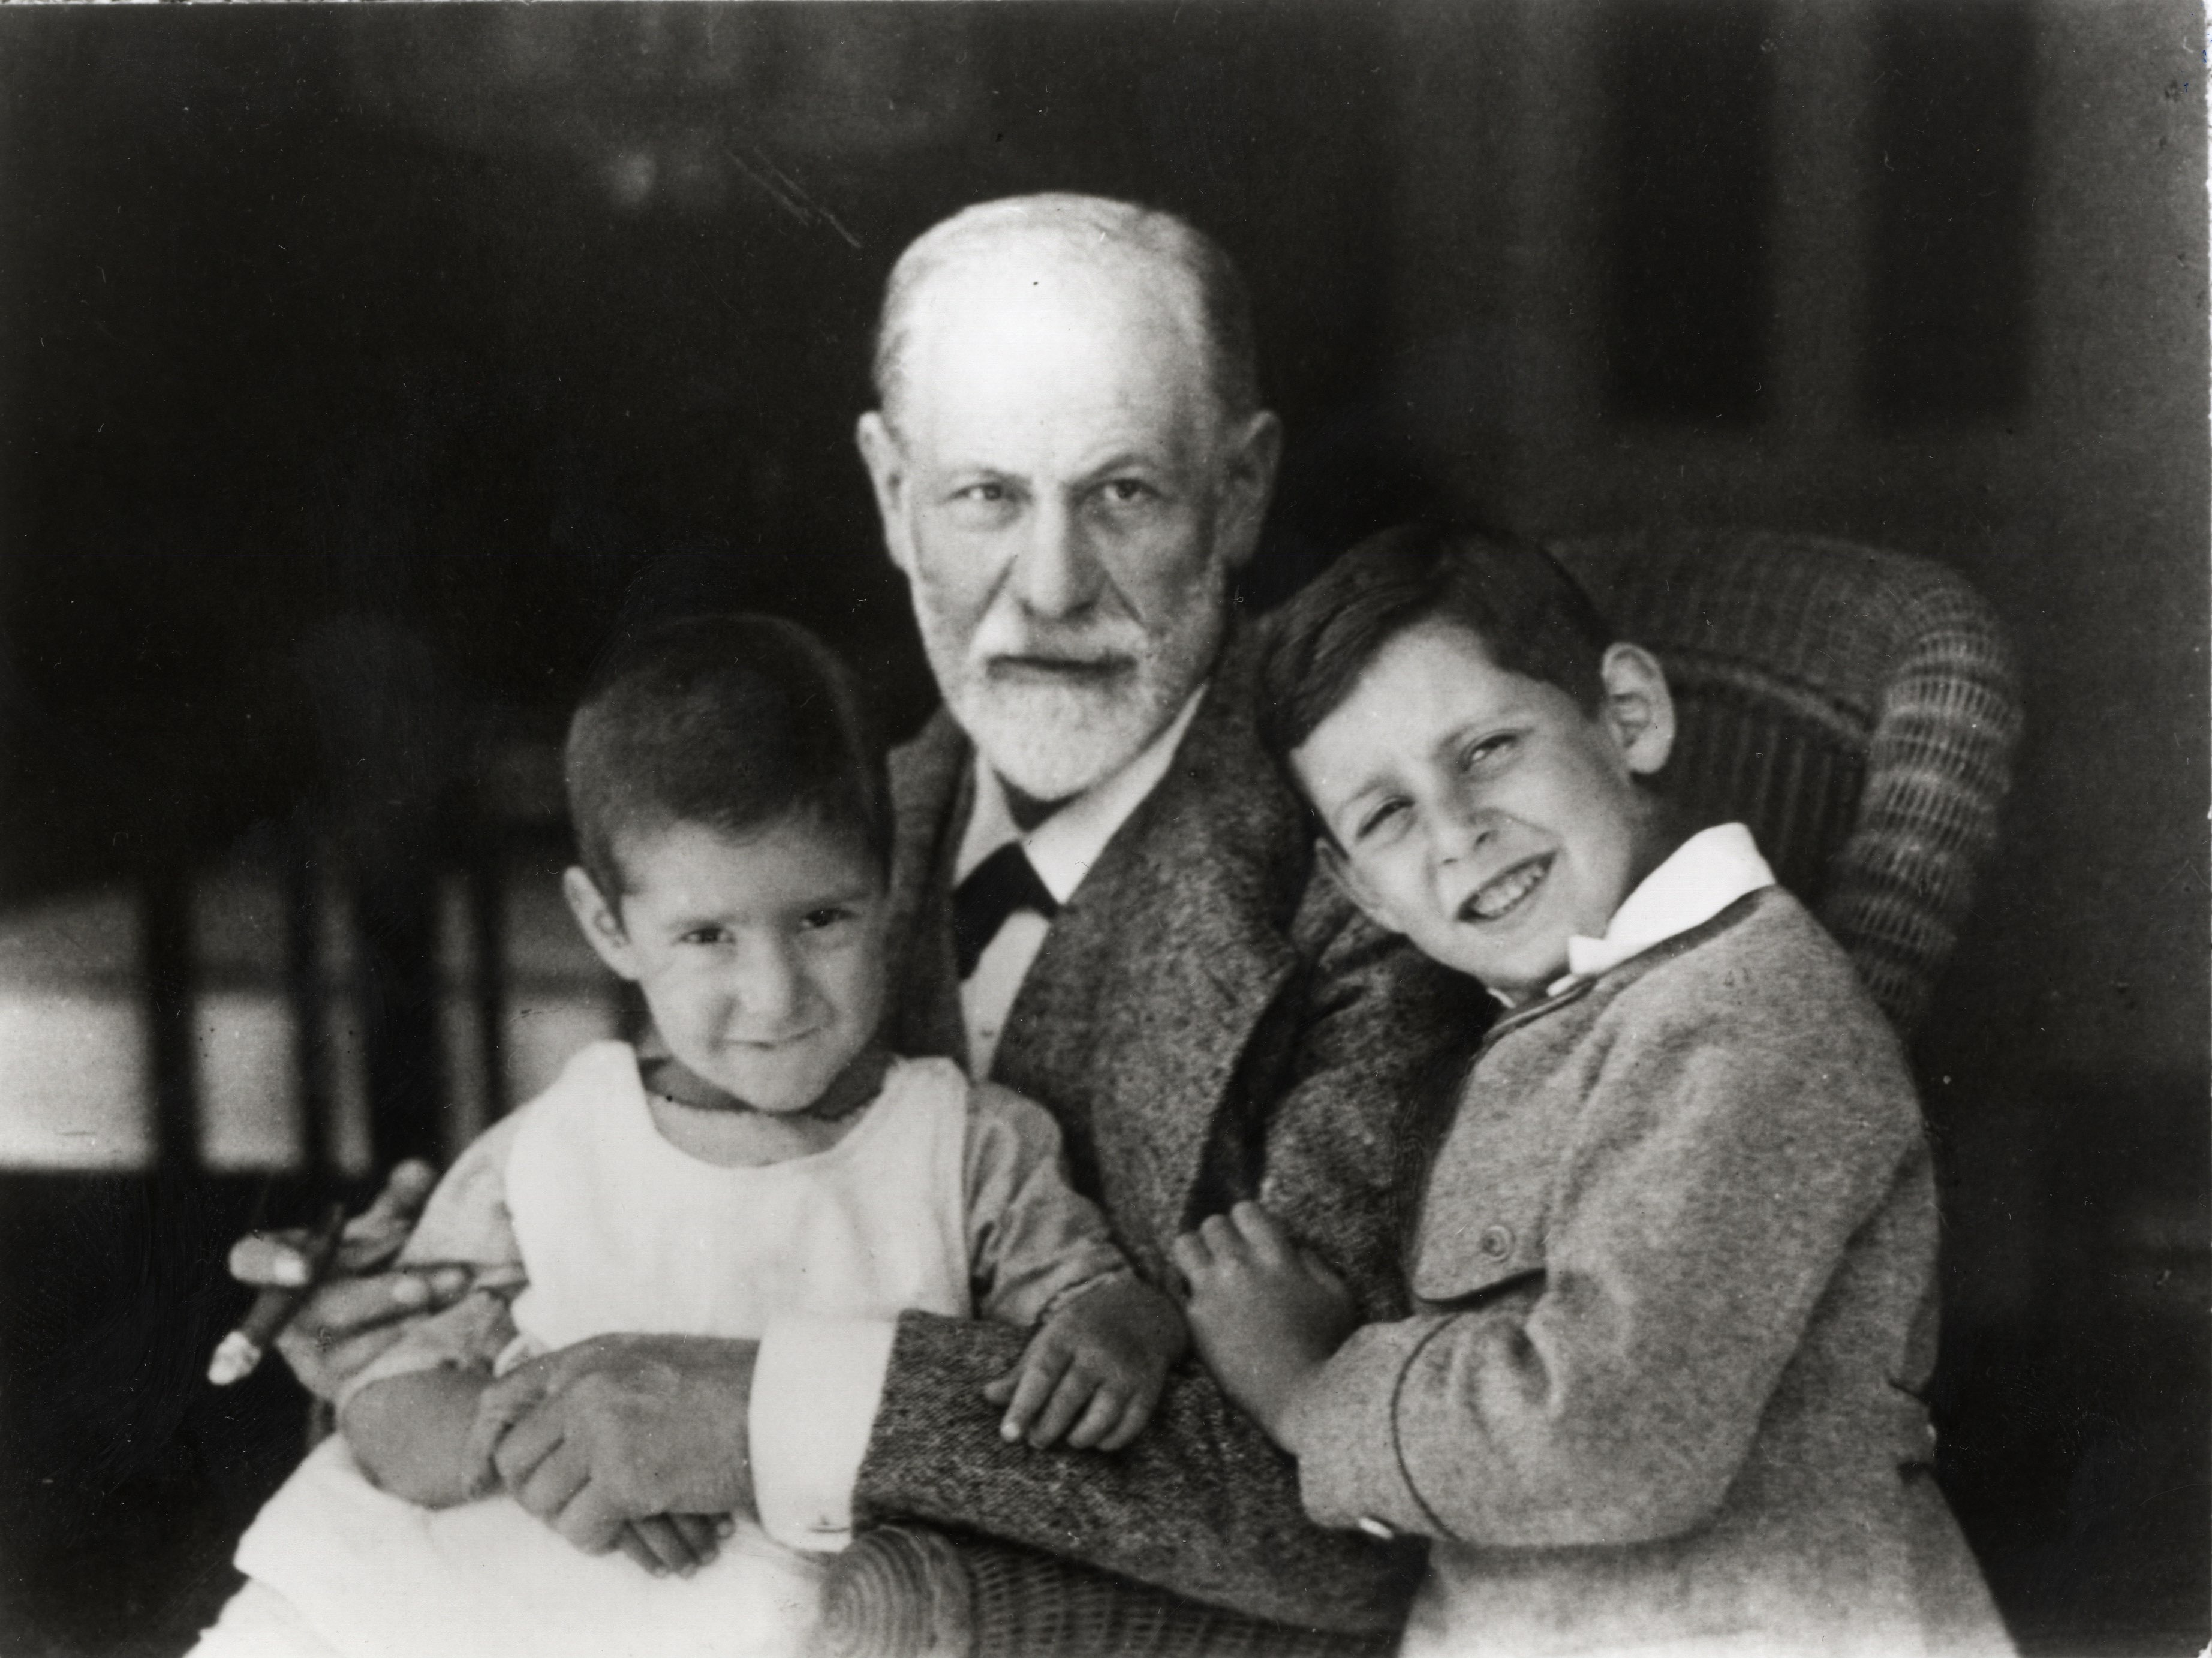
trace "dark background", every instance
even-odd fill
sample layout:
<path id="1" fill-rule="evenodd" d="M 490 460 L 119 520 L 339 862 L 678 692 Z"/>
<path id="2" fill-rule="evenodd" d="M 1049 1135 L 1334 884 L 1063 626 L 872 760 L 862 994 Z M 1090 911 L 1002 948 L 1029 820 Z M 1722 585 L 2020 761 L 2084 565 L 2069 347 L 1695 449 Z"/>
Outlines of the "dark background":
<path id="1" fill-rule="evenodd" d="M 717 604 L 775 607 L 832 637 L 909 729 L 933 697 L 851 444 L 875 295 L 904 241 L 964 202 L 1026 189 L 1085 188 L 1175 207 L 1220 236 L 1253 285 L 1267 393 L 1290 428 L 1282 494 L 1246 601 L 1271 603 L 1361 530 L 1442 504 L 1536 533 L 1729 523 L 1837 533 L 1947 561 L 1994 601 L 2021 648 L 2030 725 L 2004 840 L 1917 1055 L 1948 1175 L 1943 1476 L 2020 1640 L 2034 1652 L 2196 1652 L 2207 1639 L 2204 102 L 2202 20 L 2186 6 L 2008 0 L 1496 0 L 1475 6 L 259 8 L 0 11 L 0 919 L 88 892 L 124 892 L 141 914 L 154 1121 L 143 1169 L 0 1170 L 0 1642 L 12 1653 L 175 1652 L 228 1590 L 229 1543 L 298 1448 L 299 1395 L 275 1373 L 218 1395 L 197 1377 L 237 1302 L 219 1254 L 250 1216 L 288 1221 L 361 1181 L 325 1134 L 271 1176 L 203 1172 L 191 1065 L 191 879 L 210 867 L 341 868 L 357 899 L 374 1161 L 441 1145 L 432 886 L 545 826 L 541 758 L 581 674 L 618 616 Z"/>

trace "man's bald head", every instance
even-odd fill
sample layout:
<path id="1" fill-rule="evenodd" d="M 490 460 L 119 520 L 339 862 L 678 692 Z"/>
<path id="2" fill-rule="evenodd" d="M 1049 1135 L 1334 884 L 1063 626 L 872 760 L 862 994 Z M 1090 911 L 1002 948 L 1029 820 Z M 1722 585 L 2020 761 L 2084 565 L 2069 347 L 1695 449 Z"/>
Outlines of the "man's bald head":
<path id="1" fill-rule="evenodd" d="M 1174 215 L 1102 197 L 1066 192 L 1004 198 L 971 207 L 936 225 L 907 248 L 890 274 L 875 337 L 873 378 L 880 409 L 896 430 L 911 346 L 933 291 L 969 273 L 1003 272 L 1007 262 L 1030 256 L 1107 276 L 1137 277 L 1154 294 L 1198 355 L 1224 426 L 1243 420 L 1260 408 L 1249 295 L 1234 264 L 1213 240 Z"/>

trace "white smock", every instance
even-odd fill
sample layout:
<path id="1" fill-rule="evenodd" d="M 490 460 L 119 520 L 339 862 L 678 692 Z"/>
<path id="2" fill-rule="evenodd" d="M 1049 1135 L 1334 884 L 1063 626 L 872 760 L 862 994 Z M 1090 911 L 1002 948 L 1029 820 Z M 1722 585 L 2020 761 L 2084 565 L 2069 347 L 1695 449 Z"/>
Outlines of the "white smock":
<path id="1" fill-rule="evenodd" d="M 608 1042 L 580 1053 L 555 1087 L 528 1106 L 507 1165 L 507 1202 L 530 1278 L 512 1311 L 532 1352 L 612 1332 L 759 1338 L 771 1319 L 789 1315 L 885 1319 L 909 1309 L 965 1318 L 971 1313 L 962 1192 L 968 1082 L 949 1060 L 895 1060 L 866 1115 L 832 1148 L 766 1167 L 725 1168 L 699 1161 L 665 1142 L 654 1127 L 629 1048 Z M 286 1606 L 242 1609 L 232 1632 L 299 1625 L 346 1658 L 796 1658 L 814 1626 L 825 1557 L 793 1552 L 743 1520 L 716 1561 L 689 1578 L 654 1578 L 622 1555 L 586 1556 L 505 1494 L 434 1512 L 380 1492 L 359 1473 L 342 1439 L 335 1436 L 314 1451 L 240 1540 L 237 1565 Z M 228 1652 L 219 1624 L 204 1650 Z"/>

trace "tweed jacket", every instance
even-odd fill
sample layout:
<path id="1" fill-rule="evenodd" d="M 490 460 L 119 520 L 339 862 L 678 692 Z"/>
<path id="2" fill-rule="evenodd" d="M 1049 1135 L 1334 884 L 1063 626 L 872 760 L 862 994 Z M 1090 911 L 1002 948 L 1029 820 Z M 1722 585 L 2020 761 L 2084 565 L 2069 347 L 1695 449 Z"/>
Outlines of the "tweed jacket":
<path id="1" fill-rule="evenodd" d="M 1929 1154 L 1899 1043 L 1839 949 L 1784 890 L 1769 887 L 1640 957 L 1500 1019 L 1478 1054 L 1425 1187 L 1410 1261 L 1414 1315 L 1357 1332 L 1290 1417 L 1309 1512 L 1326 1524 L 1389 1526 L 1437 1540 L 1404 1650 L 1410 1655 L 1635 1650 L 1880 1652 L 2007 1649 L 1985 1589 L 1927 1470 L 1933 1439 L 1920 1398 L 1935 1357 L 1937 1213 Z"/>
<path id="2" fill-rule="evenodd" d="M 1304 811 L 1261 751 L 1251 726 L 1250 639 L 1232 643 L 1165 776 L 1120 829 L 1055 919 L 1009 1013 L 993 1078 L 1044 1104 L 1062 1125 L 1076 1187 L 1102 1203 L 1116 1242 L 1149 1278 L 1169 1282 L 1169 1247 L 1180 1230 L 1243 1196 L 1261 1196 L 1343 1272 L 1375 1316 L 1401 1312 L 1402 1157 L 1417 1136 L 1420 1079 L 1480 1029 L 1480 993 L 1364 922 L 1316 869 Z M 1316 1527 L 1303 1515 L 1293 1466 L 1192 1363 L 1178 1371 L 1146 1434 L 1115 1455 L 1008 1447 L 978 1390 L 1019 1352 L 1017 1333 L 910 1314 L 899 1320 L 886 1384 L 854 1497 L 857 1523 L 906 1516 L 977 1530 L 1258 1617 L 1352 1632 L 1395 1630 L 1419 1570 L 1405 1552 Z M 942 712 L 892 762 L 897 819 L 892 896 L 893 1047 L 908 1054 L 961 1054 L 965 1042 L 950 931 L 950 869 L 966 818 L 972 750 Z"/>

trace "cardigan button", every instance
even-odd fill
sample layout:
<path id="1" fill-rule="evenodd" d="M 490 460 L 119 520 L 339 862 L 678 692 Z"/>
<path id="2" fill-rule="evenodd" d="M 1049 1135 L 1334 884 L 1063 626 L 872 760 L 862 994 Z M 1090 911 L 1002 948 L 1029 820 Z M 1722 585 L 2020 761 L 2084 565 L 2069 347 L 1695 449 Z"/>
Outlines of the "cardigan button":
<path id="1" fill-rule="evenodd" d="M 1501 1224 L 1493 1224 L 1485 1229 L 1478 1242 L 1479 1249 L 1485 1257 L 1496 1260 L 1503 1260 L 1510 1256 L 1513 1249 L 1514 1236 L 1510 1229 Z"/>
<path id="2" fill-rule="evenodd" d="M 1398 1535 L 1396 1529 L 1387 1522 L 1375 1516 L 1366 1515 L 1358 1519 L 1357 1526 L 1359 1530 L 1372 1538 L 1383 1542 L 1395 1541 Z"/>

